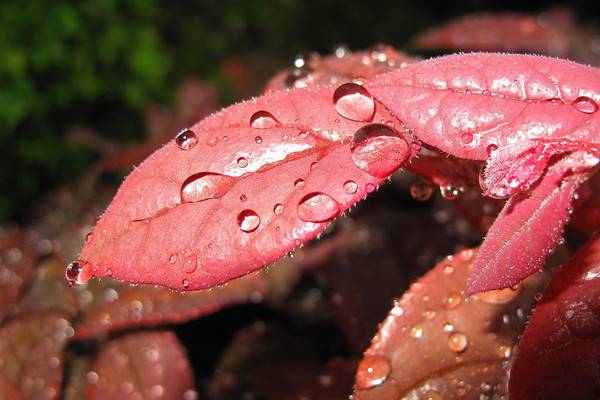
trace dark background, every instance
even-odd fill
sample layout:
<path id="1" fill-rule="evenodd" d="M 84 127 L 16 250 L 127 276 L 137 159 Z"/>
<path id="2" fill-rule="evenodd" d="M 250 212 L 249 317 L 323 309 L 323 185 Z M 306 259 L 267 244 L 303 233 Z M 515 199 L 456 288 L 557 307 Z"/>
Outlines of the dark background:
<path id="1" fill-rule="evenodd" d="M 537 1 L 480 1 L 440 2 L 430 1 L 381 3 L 361 1 L 331 1 L 275 0 L 237 1 L 209 0 L 190 2 L 159 0 L 32 1 L 6 0 L 0 3 L 0 180 L 0 223 L 27 222 L 33 206 L 43 200 L 42 194 L 62 184 L 76 182 L 100 157 L 100 153 L 67 140 L 67 131 L 74 126 L 83 126 L 111 141 L 131 144 L 144 138 L 142 107 L 151 100 L 169 106 L 182 79 L 194 76 L 211 82 L 216 86 L 222 105 L 239 100 L 240 94 L 231 88 L 224 72 L 226 65 L 233 61 L 245 66 L 253 72 L 251 85 L 257 94 L 267 78 L 283 67 L 288 66 L 296 53 L 312 50 L 325 54 L 341 42 L 353 49 L 361 49 L 377 43 L 386 43 L 414 53 L 409 44 L 412 37 L 423 30 L 467 13 L 490 11 L 513 11 L 538 12 L 561 4 Z M 562 4 L 572 9 L 583 24 L 593 27 L 598 24 L 598 1 L 580 1 Z"/>

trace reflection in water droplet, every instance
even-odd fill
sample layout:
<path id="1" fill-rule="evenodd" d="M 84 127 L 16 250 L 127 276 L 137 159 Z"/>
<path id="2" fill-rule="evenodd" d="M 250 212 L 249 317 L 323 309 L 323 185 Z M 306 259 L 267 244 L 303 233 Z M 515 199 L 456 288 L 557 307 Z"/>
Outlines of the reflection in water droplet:
<path id="1" fill-rule="evenodd" d="M 194 254 L 192 254 L 184 258 L 183 265 L 183 269 L 185 273 L 192 273 L 196 271 L 198 264 L 197 260 L 197 256 Z"/>
<path id="2" fill-rule="evenodd" d="M 468 340 L 465 334 L 459 332 L 455 332 L 450 335 L 448 341 L 448 346 L 451 351 L 460 353 L 466 349 L 468 345 Z"/>
<path id="3" fill-rule="evenodd" d="M 456 293 L 450 293 L 446 299 L 444 305 L 445 309 L 451 309 L 456 307 L 460 304 L 462 300 L 462 296 L 460 294 Z"/>
<path id="4" fill-rule="evenodd" d="M 345 83 L 337 88 L 333 95 L 333 101 L 336 112 L 345 118 L 356 121 L 366 122 L 372 120 L 375 112 L 375 103 L 373 98 L 367 90 L 367 89 L 362 86 L 355 83 Z"/>
<path id="5" fill-rule="evenodd" d="M 179 258 L 179 256 L 178 255 L 174 253 L 175 254 L 171 254 L 168 260 L 170 264 L 175 264 Z"/>
<path id="6" fill-rule="evenodd" d="M 248 165 L 248 160 L 244 157 L 240 157 L 237 159 L 237 163 L 238 167 L 243 168 L 247 167 Z"/>
<path id="7" fill-rule="evenodd" d="M 194 132 L 188 129 L 184 129 L 177 134 L 175 138 L 175 141 L 178 147 L 182 150 L 188 150 L 194 147 L 198 143 L 198 139 Z"/>
<path id="8" fill-rule="evenodd" d="M 500 305 L 507 304 L 513 301 L 517 298 L 521 291 L 521 287 L 519 286 L 515 289 L 509 288 L 489 291 L 480 293 L 479 292 L 476 296 L 479 300 L 485 303 L 496 305 Z"/>
<path id="9" fill-rule="evenodd" d="M 65 274 L 66 279 L 69 286 L 79 285 L 88 283 L 92 276 L 92 271 L 93 269 L 92 264 L 84 260 L 75 260 L 68 265 L 66 269 Z"/>
<path id="10" fill-rule="evenodd" d="M 189 176 L 184 182 L 181 189 L 181 203 L 204 201 L 204 200 L 220 198 L 227 193 L 236 181 L 234 177 L 229 176 L 216 173 L 206 172 L 202 172 Z"/>
<path id="11" fill-rule="evenodd" d="M 250 121 L 250 127 L 258 129 L 263 129 L 272 128 L 280 124 L 275 117 L 271 113 L 267 111 L 257 111 L 251 116 Z"/>
<path id="12" fill-rule="evenodd" d="M 280 215 L 283 213 L 284 209 L 284 208 L 283 204 L 279 203 L 278 203 L 274 206 L 273 211 L 273 213 L 276 215 Z"/>
<path id="13" fill-rule="evenodd" d="M 413 198 L 418 201 L 425 201 L 431 198 L 434 191 L 434 187 L 432 183 L 427 180 L 421 179 L 411 185 L 410 189 L 410 193 Z"/>
<path id="14" fill-rule="evenodd" d="M 583 113 L 590 114 L 595 113 L 598 109 L 598 104 L 594 100 L 590 98 L 585 96 L 581 96 L 574 100 L 572 104 L 574 108 Z"/>
<path id="15" fill-rule="evenodd" d="M 389 360 L 382 356 L 365 356 L 359 365 L 356 374 L 356 385 L 358 389 L 367 389 L 383 384 L 391 372 L 391 366 Z"/>
<path id="16" fill-rule="evenodd" d="M 355 182 L 351 180 L 347 181 L 343 184 L 344 191 L 348 194 L 355 194 L 358 189 L 358 184 Z"/>
<path id="17" fill-rule="evenodd" d="M 351 150 L 353 161 L 358 168 L 365 171 L 374 177 L 384 178 L 399 168 L 408 158 L 410 154 L 409 147 L 407 143 L 400 133 L 395 129 L 387 125 L 375 123 L 364 126 L 355 132 L 352 139 Z"/>
<path id="18" fill-rule="evenodd" d="M 298 215 L 300 219 L 306 222 L 326 222 L 336 217 L 340 211 L 340 204 L 330 196 L 326 194 L 318 192 L 313 192 L 303 197 L 300 201 L 297 208 Z"/>
<path id="19" fill-rule="evenodd" d="M 241 230 L 248 233 L 256 230 L 260 224 L 261 221 L 259 216 L 255 211 L 248 209 L 239 212 L 237 219 L 237 222 Z"/>
<path id="20" fill-rule="evenodd" d="M 85 239 L 85 243 L 89 243 L 91 240 L 93 236 L 93 232 L 90 232 L 86 234 Z"/>
<path id="21" fill-rule="evenodd" d="M 410 336 L 414 338 L 419 338 L 423 337 L 424 331 L 422 327 L 418 325 L 417 325 L 413 327 L 410 332 Z"/>

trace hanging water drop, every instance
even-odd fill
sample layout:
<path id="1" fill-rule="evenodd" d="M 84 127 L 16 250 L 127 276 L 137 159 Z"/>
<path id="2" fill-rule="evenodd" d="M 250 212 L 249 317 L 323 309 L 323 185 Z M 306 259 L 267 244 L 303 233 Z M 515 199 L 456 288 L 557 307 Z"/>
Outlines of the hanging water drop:
<path id="1" fill-rule="evenodd" d="M 182 185 L 180 194 L 182 203 L 197 202 L 212 199 L 220 198 L 228 192 L 234 184 L 236 180 L 235 178 L 230 176 L 216 173 L 207 172 L 203 172 L 189 176 Z"/>
<path id="2" fill-rule="evenodd" d="M 250 127 L 257 129 L 264 129 L 271 128 L 275 127 L 279 125 L 279 123 L 275 117 L 271 113 L 267 111 L 258 111 L 251 115 L 250 122 Z"/>
<path id="3" fill-rule="evenodd" d="M 410 189 L 410 193 L 413 198 L 418 201 L 426 201 L 432 197 L 434 191 L 434 187 L 431 182 L 427 180 L 421 179 L 411 185 Z"/>
<path id="4" fill-rule="evenodd" d="M 178 147 L 182 150 L 188 150 L 194 147 L 198 143 L 198 139 L 194 132 L 188 129 L 184 129 L 177 134 L 175 138 L 175 141 Z"/>
<path id="5" fill-rule="evenodd" d="M 399 168 L 408 158 L 410 154 L 409 146 L 405 140 L 397 130 L 387 125 L 375 123 L 364 126 L 353 135 L 351 147 L 352 159 L 357 167 L 375 177 L 384 178 Z"/>
<path id="6" fill-rule="evenodd" d="M 598 111 L 598 104 L 594 100 L 590 98 L 585 96 L 581 96 L 574 100 L 572 104 L 574 108 L 583 113 L 592 114 Z"/>
<path id="7" fill-rule="evenodd" d="M 318 192 L 314 192 L 303 197 L 300 201 L 297 207 L 297 212 L 300 219 L 306 222 L 313 222 L 313 223 L 330 221 L 338 215 L 340 211 L 340 204 L 330 196 L 326 194 Z"/>
<path id="8" fill-rule="evenodd" d="M 255 231 L 259 226 L 261 221 L 259 216 L 255 211 L 248 209 L 239 212 L 237 219 L 237 222 L 240 228 L 244 232 L 249 233 Z"/>
<path id="9" fill-rule="evenodd" d="M 333 95 L 333 101 L 335 110 L 343 117 L 351 120 L 365 122 L 372 120 L 375 112 L 375 103 L 373 98 L 367 90 L 367 89 L 362 86 L 355 83 L 345 83 L 337 88 Z"/>
<path id="10" fill-rule="evenodd" d="M 356 385 L 358 389 L 367 389 L 383 384 L 391 372 L 391 366 L 389 360 L 382 356 L 365 356 L 359 365 L 356 374 Z"/>
<path id="11" fill-rule="evenodd" d="M 66 269 L 65 274 L 66 279 L 69 286 L 80 285 L 88 283 L 93 275 L 93 269 L 92 265 L 88 262 L 84 260 L 77 260 L 72 262 L 68 265 Z"/>

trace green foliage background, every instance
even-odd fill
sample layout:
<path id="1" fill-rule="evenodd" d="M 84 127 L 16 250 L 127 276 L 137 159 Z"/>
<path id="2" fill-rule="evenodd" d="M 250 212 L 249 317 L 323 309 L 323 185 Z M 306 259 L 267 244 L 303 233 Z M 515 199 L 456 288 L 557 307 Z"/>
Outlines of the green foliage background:
<path id="1" fill-rule="evenodd" d="M 98 154 L 68 143 L 64 135 L 71 126 L 85 126 L 116 140 L 139 140 L 143 135 L 142 106 L 150 100 L 169 104 L 178 83 L 187 76 L 196 76 L 215 82 L 226 105 L 232 99 L 220 74 L 219 65 L 228 57 L 249 56 L 271 74 L 298 51 L 315 50 L 326 54 L 337 43 L 345 43 L 354 48 L 363 48 L 382 41 L 402 48 L 412 36 L 426 28 L 465 13 L 483 10 L 539 10 L 545 7 L 544 2 L 504 2 L 500 4 L 489 1 L 436 2 L 428 1 L 386 4 L 352 1 L 257 0 L 253 1 L 201 0 L 190 2 L 159 0 L 109 0 L 69 1 L 5 0 L 0 3 L 0 182 L 0 222 L 27 220 L 29 207 L 40 199 L 40 194 L 62 183 L 72 181 L 87 170 Z M 575 11 L 595 9 L 592 1 L 575 4 Z"/>

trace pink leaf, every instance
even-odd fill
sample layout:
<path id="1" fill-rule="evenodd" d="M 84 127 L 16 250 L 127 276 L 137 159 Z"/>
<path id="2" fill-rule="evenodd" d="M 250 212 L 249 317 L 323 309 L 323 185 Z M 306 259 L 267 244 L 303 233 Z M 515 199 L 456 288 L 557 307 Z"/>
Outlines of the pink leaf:
<path id="1" fill-rule="evenodd" d="M 573 156 L 566 157 L 551 167 L 538 186 L 527 192 L 520 192 L 509 200 L 489 231 L 481 247 L 469 281 L 469 292 L 476 292 L 513 286 L 527 276 L 537 272 L 542 267 L 561 236 L 565 224 L 571 211 L 570 204 L 577 188 L 586 179 L 588 175 L 565 176 L 581 154 L 576 152 Z"/>
<path id="2" fill-rule="evenodd" d="M 368 99 L 369 95 L 360 85 L 352 84 L 354 98 L 363 100 L 356 107 L 374 107 L 376 113 L 367 121 L 355 121 L 339 115 L 333 100 L 336 88 L 328 87 L 272 93 L 257 99 L 236 105 L 202 121 L 176 138 L 150 157 L 128 177 L 91 235 L 81 255 L 82 260 L 71 265 L 66 274 L 75 282 L 85 282 L 91 275 L 106 276 L 137 282 L 156 283 L 176 288 L 191 290 L 213 286 L 260 268 L 318 234 L 329 222 L 380 184 L 409 157 L 408 132 L 385 108 Z M 388 126 L 371 121 L 390 121 Z"/>
<path id="3" fill-rule="evenodd" d="M 509 385 L 511 399 L 542 399 L 547 400 L 562 399 L 567 392 L 569 398 L 578 399 L 596 398 L 600 389 L 600 381 L 598 373 L 600 354 L 600 273 L 600 234 L 596 234 L 556 275 L 550 283 L 529 322 L 520 343 L 511 371 Z"/>

